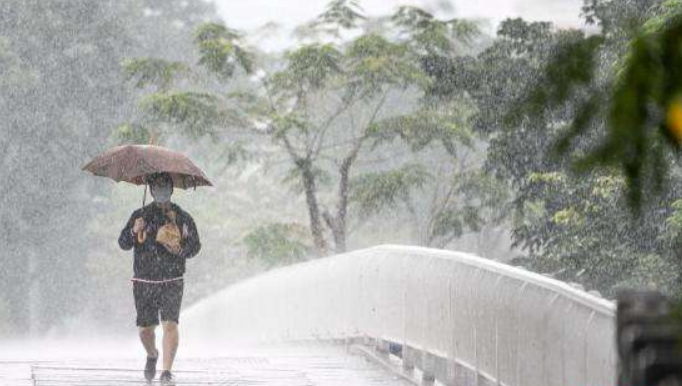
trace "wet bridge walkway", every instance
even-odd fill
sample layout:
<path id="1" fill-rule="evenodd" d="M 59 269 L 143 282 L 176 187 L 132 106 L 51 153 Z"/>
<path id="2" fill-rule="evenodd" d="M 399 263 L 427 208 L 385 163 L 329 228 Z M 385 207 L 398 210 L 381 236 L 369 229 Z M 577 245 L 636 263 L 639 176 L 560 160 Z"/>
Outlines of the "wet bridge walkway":
<path id="1" fill-rule="evenodd" d="M 402 386 L 410 384 L 357 352 L 334 346 L 317 346 L 253 351 L 216 358 L 179 358 L 176 364 L 176 385 L 210 385 L 221 386 L 233 385 L 248 386 L 253 385 L 302 386 L 343 386 L 347 385 L 362 386 Z M 0 362 L 0 386 L 22 386 L 26 385 L 43 386 L 102 386 L 147 385 L 142 376 L 141 360 L 119 359 L 94 361 L 82 360 L 61 360 L 37 362 Z"/>

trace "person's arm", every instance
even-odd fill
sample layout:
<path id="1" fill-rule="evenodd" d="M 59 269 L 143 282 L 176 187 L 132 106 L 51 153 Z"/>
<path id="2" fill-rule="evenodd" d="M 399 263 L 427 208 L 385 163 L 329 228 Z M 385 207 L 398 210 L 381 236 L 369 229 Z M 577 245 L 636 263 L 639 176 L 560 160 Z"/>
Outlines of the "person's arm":
<path id="1" fill-rule="evenodd" d="M 201 248 L 200 238 L 193 219 L 188 213 L 184 213 L 184 219 L 182 229 L 180 230 L 182 235 L 181 244 L 181 251 L 180 256 L 184 258 L 189 259 L 197 255 Z"/>
<path id="2" fill-rule="evenodd" d="M 133 232 L 133 228 L 135 221 L 137 217 L 137 210 L 131 216 L 124 228 L 121 232 L 118 242 L 121 249 L 125 250 L 129 250 L 133 248 L 137 236 Z"/>

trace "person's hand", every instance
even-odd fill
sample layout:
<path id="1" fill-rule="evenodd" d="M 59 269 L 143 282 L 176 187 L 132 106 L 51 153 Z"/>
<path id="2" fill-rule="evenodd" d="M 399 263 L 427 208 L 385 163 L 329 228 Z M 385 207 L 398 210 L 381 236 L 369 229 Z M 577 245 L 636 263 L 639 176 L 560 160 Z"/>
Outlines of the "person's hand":
<path id="1" fill-rule="evenodd" d="M 133 233 L 139 233 L 145 228 L 146 224 L 145 220 L 142 218 L 137 218 L 134 223 L 133 230 L 132 228 Z"/>

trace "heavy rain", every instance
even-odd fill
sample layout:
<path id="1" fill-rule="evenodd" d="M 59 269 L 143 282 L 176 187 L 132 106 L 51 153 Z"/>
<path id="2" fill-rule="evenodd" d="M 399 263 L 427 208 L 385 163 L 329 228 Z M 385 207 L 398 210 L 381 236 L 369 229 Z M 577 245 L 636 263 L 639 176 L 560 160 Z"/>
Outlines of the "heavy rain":
<path id="1" fill-rule="evenodd" d="M 681 322 L 682 266 L 682 0 L 259 0 L 0 0 L 0 365 L 0 385 L 250 384 L 281 385 L 628 385 L 682 384 Z"/>

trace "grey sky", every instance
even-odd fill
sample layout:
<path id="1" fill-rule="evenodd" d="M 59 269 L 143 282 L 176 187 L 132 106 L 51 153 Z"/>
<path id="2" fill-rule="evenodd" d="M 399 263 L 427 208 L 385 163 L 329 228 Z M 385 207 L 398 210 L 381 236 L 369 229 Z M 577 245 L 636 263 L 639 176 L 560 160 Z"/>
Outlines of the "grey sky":
<path id="1" fill-rule="evenodd" d="M 504 18 L 521 16 L 531 20 L 550 20 L 563 27 L 577 27 L 581 25 L 580 14 L 581 0 L 360 0 L 368 15 L 377 15 L 390 13 L 396 7 L 403 4 L 418 5 L 428 8 L 433 9 L 440 3 L 449 2 L 454 5 L 455 13 L 458 17 L 488 18 L 492 23 L 491 27 Z M 215 0 L 221 14 L 231 27 L 241 29 L 252 29 L 271 21 L 288 26 L 296 25 L 309 20 L 321 12 L 329 0 Z"/>

